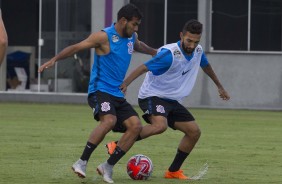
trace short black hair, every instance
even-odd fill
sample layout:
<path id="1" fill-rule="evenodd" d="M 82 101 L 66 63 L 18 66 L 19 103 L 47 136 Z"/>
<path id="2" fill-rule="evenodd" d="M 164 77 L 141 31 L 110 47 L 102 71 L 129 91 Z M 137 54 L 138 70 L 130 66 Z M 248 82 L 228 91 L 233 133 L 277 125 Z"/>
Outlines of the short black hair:
<path id="1" fill-rule="evenodd" d="M 202 32 L 203 27 L 202 22 L 201 24 L 198 20 L 192 19 L 188 21 L 187 21 L 184 26 L 182 31 L 185 35 L 186 32 L 189 32 L 193 34 L 201 34 Z"/>
<path id="2" fill-rule="evenodd" d="M 128 21 L 132 20 L 133 17 L 135 17 L 139 19 L 140 20 L 142 19 L 143 15 L 141 11 L 140 11 L 138 7 L 137 8 L 134 4 L 128 3 L 130 4 L 127 4 L 121 8 L 118 12 L 117 16 L 117 20 L 119 20 L 123 17 L 127 19 Z"/>

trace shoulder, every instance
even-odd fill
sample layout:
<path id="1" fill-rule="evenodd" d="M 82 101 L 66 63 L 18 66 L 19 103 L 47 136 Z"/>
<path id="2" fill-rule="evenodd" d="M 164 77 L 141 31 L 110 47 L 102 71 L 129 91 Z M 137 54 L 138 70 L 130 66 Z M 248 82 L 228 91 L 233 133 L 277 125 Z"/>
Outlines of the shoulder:
<path id="1" fill-rule="evenodd" d="M 178 49 L 179 51 L 179 48 L 177 44 L 178 43 L 170 43 L 172 44 L 167 44 L 161 47 L 159 50 L 165 48 L 170 50 L 174 50 Z"/>
<path id="2" fill-rule="evenodd" d="M 158 58 L 162 58 L 166 57 L 167 59 L 167 57 L 172 58 L 172 53 L 170 49 L 163 47 L 158 49 L 158 54 L 156 55 Z"/>
<path id="3" fill-rule="evenodd" d="M 171 57 L 175 58 L 174 57 L 178 58 L 181 57 L 181 53 L 182 53 L 180 48 L 178 47 L 177 43 L 171 43 L 173 44 L 169 44 L 165 45 L 158 50 L 167 50 L 168 53 L 168 51 L 171 53 Z"/>
<path id="4" fill-rule="evenodd" d="M 150 63 L 155 64 L 153 65 L 160 63 L 158 64 L 164 65 L 166 63 L 171 63 L 173 58 L 171 51 L 165 48 L 162 48 L 157 54 L 157 55 L 150 59 L 147 63 Z"/>
<path id="5" fill-rule="evenodd" d="M 89 38 L 92 42 L 93 41 L 97 42 L 98 43 L 103 43 L 108 41 L 108 37 L 106 32 L 102 31 L 97 32 L 93 33 L 89 36 Z"/>
<path id="6" fill-rule="evenodd" d="M 95 32 L 90 34 L 86 39 L 79 43 L 80 46 L 84 48 L 92 48 L 90 47 L 97 48 L 95 49 L 105 46 L 103 45 L 108 45 L 108 39 L 107 34 L 103 31 L 98 31 L 100 32 Z"/>

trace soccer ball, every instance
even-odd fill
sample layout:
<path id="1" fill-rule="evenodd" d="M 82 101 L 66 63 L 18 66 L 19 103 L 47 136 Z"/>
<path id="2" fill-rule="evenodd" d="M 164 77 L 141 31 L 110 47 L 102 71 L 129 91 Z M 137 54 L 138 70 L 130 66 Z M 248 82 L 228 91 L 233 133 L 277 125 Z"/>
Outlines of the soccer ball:
<path id="1" fill-rule="evenodd" d="M 153 164 L 150 158 L 146 156 L 141 154 L 138 154 L 133 156 L 128 160 L 127 167 L 127 172 L 130 177 L 134 180 L 146 180 L 151 176 L 153 169 Z"/>

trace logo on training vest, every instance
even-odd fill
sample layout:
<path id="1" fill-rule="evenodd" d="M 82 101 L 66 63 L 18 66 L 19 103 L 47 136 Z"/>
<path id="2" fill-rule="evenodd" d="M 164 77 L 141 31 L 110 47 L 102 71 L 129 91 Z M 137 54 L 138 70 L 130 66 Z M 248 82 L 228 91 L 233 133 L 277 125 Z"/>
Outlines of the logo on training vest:
<path id="1" fill-rule="evenodd" d="M 101 105 L 101 110 L 104 112 L 106 112 L 110 110 L 110 103 L 108 102 L 103 102 Z"/>
<path id="2" fill-rule="evenodd" d="M 182 75 L 184 75 L 190 71 L 192 69 L 188 69 L 190 70 L 184 71 L 183 70 Z"/>
<path id="3" fill-rule="evenodd" d="M 128 47 L 128 53 L 131 54 L 133 53 L 133 42 L 129 41 L 127 45 Z"/>
<path id="4" fill-rule="evenodd" d="M 201 48 L 197 48 L 196 52 L 199 53 L 201 50 Z"/>
<path id="5" fill-rule="evenodd" d="M 164 107 L 161 105 L 157 105 L 156 107 L 156 111 L 161 113 L 165 113 Z"/>
<path id="6" fill-rule="evenodd" d="M 117 35 L 113 35 L 112 38 L 112 40 L 114 43 L 119 41 L 119 37 Z"/>
<path id="7" fill-rule="evenodd" d="M 180 58 L 181 56 L 181 52 L 179 50 L 175 50 L 173 53 L 174 57 L 176 58 Z"/>

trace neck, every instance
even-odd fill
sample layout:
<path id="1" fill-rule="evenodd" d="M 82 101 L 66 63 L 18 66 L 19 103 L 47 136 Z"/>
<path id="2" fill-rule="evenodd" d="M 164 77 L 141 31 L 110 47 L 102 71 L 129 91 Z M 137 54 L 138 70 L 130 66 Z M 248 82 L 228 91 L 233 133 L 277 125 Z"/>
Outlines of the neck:
<path id="1" fill-rule="evenodd" d="M 123 31 L 123 29 L 121 24 L 117 22 L 117 24 L 116 22 L 114 26 L 115 28 L 115 29 L 120 36 L 123 37 L 124 37 L 123 33 L 122 29 Z"/>

